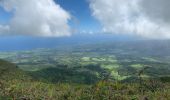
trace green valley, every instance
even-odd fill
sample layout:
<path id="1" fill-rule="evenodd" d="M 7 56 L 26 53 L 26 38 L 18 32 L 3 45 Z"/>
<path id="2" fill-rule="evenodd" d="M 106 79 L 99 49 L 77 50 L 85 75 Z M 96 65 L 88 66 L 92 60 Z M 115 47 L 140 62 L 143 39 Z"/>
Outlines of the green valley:
<path id="1" fill-rule="evenodd" d="M 22 98 L 28 100 L 36 99 L 59 100 L 102 100 L 106 99 L 117 100 L 141 100 L 141 98 L 147 98 L 142 100 L 161 98 L 164 100 L 169 100 L 170 88 L 169 78 L 170 74 L 170 65 L 169 61 L 170 59 L 168 54 L 170 48 L 166 48 L 167 50 L 167 55 L 163 55 L 161 51 L 152 51 L 153 48 L 147 48 L 143 47 L 144 51 L 140 51 L 143 49 L 137 47 L 137 45 L 130 45 L 127 43 L 123 43 L 118 45 L 105 43 L 102 45 L 97 44 L 91 45 L 80 45 L 67 47 L 46 49 L 38 49 L 27 51 L 5 52 L 0 52 L 0 58 L 7 61 L 0 61 L 1 82 L 1 91 L 2 98 L 21 99 Z M 142 52 L 143 55 L 139 54 Z"/>

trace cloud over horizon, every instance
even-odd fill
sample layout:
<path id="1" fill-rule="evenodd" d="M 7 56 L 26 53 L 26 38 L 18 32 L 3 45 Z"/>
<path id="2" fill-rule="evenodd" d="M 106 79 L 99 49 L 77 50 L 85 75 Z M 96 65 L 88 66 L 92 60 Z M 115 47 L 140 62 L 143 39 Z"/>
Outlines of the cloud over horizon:
<path id="1" fill-rule="evenodd" d="M 124 34 L 136 35 L 148 38 L 170 38 L 170 12 L 169 14 L 170 8 L 170 0 L 89 0 L 90 6 L 91 12 L 92 10 L 92 15 L 101 23 L 103 27 L 103 31 L 107 33 Z"/>
<path id="2" fill-rule="evenodd" d="M 67 36 L 71 35 L 71 29 L 69 25 L 68 26 L 68 22 L 71 18 L 71 15 L 58 4 L 57 4 L 52 0 L 0 0 L 0 6 L 4 8 L 6 12 L 12 13 L 13 15 L 13 16 L 7 24 L 8 25 L 0 25 L 0 34 L 4 35 L 8 34 L 13 35 L 18 34 L 25 35 L 42 36 L 53 37 Z"/>

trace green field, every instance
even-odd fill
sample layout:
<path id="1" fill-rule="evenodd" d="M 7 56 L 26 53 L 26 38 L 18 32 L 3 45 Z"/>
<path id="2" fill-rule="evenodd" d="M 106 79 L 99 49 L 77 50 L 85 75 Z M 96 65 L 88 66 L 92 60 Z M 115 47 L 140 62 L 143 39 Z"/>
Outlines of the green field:
<path id="1" fill-rule="evenodd" d="M 8 73 L 12 73 L 12 76 L 8 76 L 11 74 L 5 74 L 5 81 L 0 78 L 0 87 L 2 92 L 0 95 L 11 98 L 12 97 L 19 98 L 17 97 L 27 96 L 28 98 L 45 99 L 46 97 L 51 100 L 55 98 L 63 98 L 60 100 L 108 100 L 108 98 L 113 98 L 110 100 L 141 100 L 138 98 L 145 97 L 150 99 L 148 100 L 155 100 L 160 97 L 165 98 L 162 100 L 168 100 L 170 92 L 169 86 L 170 66 L 169 60 L 170 62 L 170 53 L 164 52 L 167 55 L 163 55 L 161 51 L 153 52 L 152 49 L 146 50 L 141 51 L 141 48 L 133 48 L 133 52 L 131 47 L 120 46 L 118 50 L 114 45 L 97 45 L 89 45 L 72 47 L 62 48 L 42 49 L 38 49 L 27 51 L 5 52 L 0 52 L 0 59 L 3 59 L 13 63 L 16 65 L 17 69 L 16 71 L 6 72 Z M 15 75 L 15 73 L 25 73 L 24 75 L 22 74 Z M 26 75 L 26 79 L 21 78 Z M 2 82 L 4 86 L 1 86 Z M 143 53 L 141 56 L 141 52 Z"/>

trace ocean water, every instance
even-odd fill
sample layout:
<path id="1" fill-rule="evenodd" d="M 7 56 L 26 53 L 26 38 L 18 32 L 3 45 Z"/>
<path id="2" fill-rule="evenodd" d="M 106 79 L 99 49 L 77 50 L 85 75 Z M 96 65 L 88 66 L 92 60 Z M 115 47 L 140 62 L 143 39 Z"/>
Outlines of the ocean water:
<path id="1" fill-rule="evenodd" d="M 86 44 L 98 43 L 107 42 L 122 41 L 126 41 L 134 39 L 133 37 L 127 36 L 116 35 L 108 34 L 89 34 L 91 35 L 83 34 L 76 34 L 69 37 L 57 37 L 59 38 L 53 37 L 40 37 L 22 36 L 6 36 L 0 37 L 0 51 L 10 51 L 23 50 L 27 50 L 39 48 L 54 48 L 60 46 L 68 46 Z"/>

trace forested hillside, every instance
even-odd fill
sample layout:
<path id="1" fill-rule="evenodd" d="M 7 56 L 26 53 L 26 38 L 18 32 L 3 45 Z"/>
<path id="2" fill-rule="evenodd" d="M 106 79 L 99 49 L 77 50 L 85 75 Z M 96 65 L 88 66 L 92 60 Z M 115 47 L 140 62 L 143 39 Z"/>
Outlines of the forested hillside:
<path id="1" fill-rule="evenodd" d="M 153 79 L 144 79 L 140 77 L 139 76 L 139 80 L 134 83 L 125 83 L 118 81 L 113 81 L 106 79 L 101 80 L 96 82 L 92 84 L 86 84 L 86 82 L 82 83 L 77 83 L 76 81 L 68 82 L 58 82 L 54 81 L 52 84 L 50 79 L 50 81 L 43 81 L 45 80 L 43 79 L 55 78 L 51 76 L 42 77 L 41 74 L 36 74 L 41 76 L 36 76 L 43 78 L 42 80 L 36 80 L 36 79 L 32 77 L 30 71 L 29 73 L 25 71 L 20 70 L 16 65 L 3 60 L 0 60 L 0 70 L 1 74 L 0 81 L 0 99 L 5 100 L 34 100 L 38 99 L 43 100 L 41 99 L 50 100 L 156 100 L 161 100 L 159 99 L 165 100 L 169 100 L 170 94 L 170 84 L 167 82 L 162 82 L 161 80 Z M 57 76 L 62 71 L 61 75 L 66 75 L 65 77 L 69 77 L 64 73 L 69 71 L 68 70 L 63 68 L 62 70 L 52 69 L 48 69 L 47 73 L 42 75 L 50 75 L 54 74 L 56 78 L 60 78 L 61 77 Z M 77 80 L 78 81 L 82 74 L 83 73 L 78 73 L 81 75 L 76 77 L 78 77 Z M 70 75 L 69 78 L 74 78 L 75 76 Z M 93 79 L 95 79 L 93 77 L 89 76 Z M 35 74 L 34 72 L 33 75 L 35 75 Z M 54 71 L 57 70 L 56 72 Z M 43 70 L 42 73 L 44 72 Z"/>

